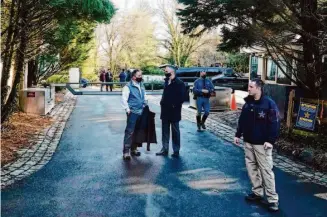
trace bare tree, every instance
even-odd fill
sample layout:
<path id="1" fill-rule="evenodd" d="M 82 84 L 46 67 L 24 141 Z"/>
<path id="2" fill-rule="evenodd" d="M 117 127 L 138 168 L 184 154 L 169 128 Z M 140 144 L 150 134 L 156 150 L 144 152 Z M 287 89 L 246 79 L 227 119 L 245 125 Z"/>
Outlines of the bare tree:
<path id="1" fill-rule="evenodd" d="M 119 67 L 136 67 L 140 68 L 149 65 L 153 65 L 157 63 L 156 57 L 157 53 L 157 41 L 154 35 L 154 25 L 151 21 L 151 14 L 143 8 L 143 10 L 135 10 L 122 14 L 117 14 L 113 19 L 111 23 L 107 25 L 102 25 L 99 33 L 103 35 L 101 38 L 101 48 L 104 54 L 107 58 L 109 67 L 117 74 Z"/>
<path id="2" fill-rule="evenodd" d="M 209 44 L 215 43 L 215 39 L 211 37 L 207 34 L 203 34 L 199 36 L 190 37 L 198 31 L 197 29 L 193 30 L 190 34 L 183 34 L 182 31 L 183 31 L 180 20 L 176 15 L 176 13 L 181 6 L 174 0 L 165 1 L 159 0 L 158 3 L 159 7 L 157 10 L 162 20 L 163 24 L 163 28 L 165 31 L 162 36 L 161 44 L 168 52 L 168 57 L 160 57 L 171 62 L 181 67 L 186 66 L 190 60 L 191 56 L 194 54 L 202 47 Z"/>

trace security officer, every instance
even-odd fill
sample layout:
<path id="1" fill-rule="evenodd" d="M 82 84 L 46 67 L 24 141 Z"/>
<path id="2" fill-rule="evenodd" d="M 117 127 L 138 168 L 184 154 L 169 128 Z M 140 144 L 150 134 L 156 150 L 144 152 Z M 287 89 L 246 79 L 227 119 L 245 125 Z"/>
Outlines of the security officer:
<path id="1" fill-rule="evenodd" d="M 237 144 L 241 143 L 239 138 L 243 136 L 244 143 L 245 159 L 248 174 L 252 184 L 252 193 L 249 194 L 244 198 L 248 201 L 262 201 L 265 192 L 268 202 L 268 209 L 271 211 L 278 211 L 278 195 L 275 188 L 275 178 L 274 173 L 272 170 L 273 166 L 272 153 L 273 145 L 277 138 L 279 130 L 279 111 L 274 101 L 263 94 L 263 87 L 264 83 L 260 79 L 256 78 L 250 81 L 248 87 L 249 96 L 245 98 L 245 102 L 239 119 L 238 126 L 234 141 Z"/>
<path id="2" fill-rule="evenodd" d="M 209 116 L 210 108 L 210 104 L 209 99 L 211 95 L 215 90 L 214 91 L 214 86 L 211 81 L 207 78 L 206 77 L 206 73 L 207 72 L 203 71 L 200 74 L 201 78 L 197 79 L 194 83 L 193 91 L 195 98 L 196 96 L 197 113 L 196 118 L 198 131 L 201 131 L 201 127 L 206 130 L 205 122 L 208 116 Z M 201 121 L 201 115 L 202 107 L 204 110 L 204 114 Z"/>

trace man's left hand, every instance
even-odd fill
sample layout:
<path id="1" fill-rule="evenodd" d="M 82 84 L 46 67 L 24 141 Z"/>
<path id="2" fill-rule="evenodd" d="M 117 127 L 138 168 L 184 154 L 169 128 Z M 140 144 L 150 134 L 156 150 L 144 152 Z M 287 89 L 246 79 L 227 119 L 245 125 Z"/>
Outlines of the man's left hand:
<path id="1" fill-rule="evenodd" d="M 274 148 L 273 147 L 273 145 L 271 143 L 267 142 L 265 142 L 264 145 L 263 145 L 265 150 L 270 149 Z"/>

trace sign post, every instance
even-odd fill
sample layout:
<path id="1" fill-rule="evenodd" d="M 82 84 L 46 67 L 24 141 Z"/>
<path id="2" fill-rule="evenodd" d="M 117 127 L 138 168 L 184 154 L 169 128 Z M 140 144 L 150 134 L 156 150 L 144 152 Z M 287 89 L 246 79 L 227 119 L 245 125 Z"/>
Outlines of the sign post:
<path id="1" fill-rule="evenodd" d="M 315 123 L 318 111 L 318 105 L 309 103 L 305 103 L 301 101 L 299 109 L 296 123 L 296 127 L 297 127 L 309 130 L 314 131 L 315 127 Z"/>

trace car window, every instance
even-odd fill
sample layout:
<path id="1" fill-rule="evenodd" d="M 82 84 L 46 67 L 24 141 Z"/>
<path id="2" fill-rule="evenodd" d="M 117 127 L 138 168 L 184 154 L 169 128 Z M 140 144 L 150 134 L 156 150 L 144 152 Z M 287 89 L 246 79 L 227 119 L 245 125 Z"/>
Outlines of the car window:
<path id="1" fill-rule="evenodd" d="M 207 74 L 208 77 L 211 77 L 222 74 L 222 72 L 220 71 L 216 72 L 212 72 L 208 71 Z"/>
<path id="2" fill-rule="evenodd" d="M 185 72 L 181 71 L 183 72 L 178 72 L 175 74 L 179 77 L 196 77 L 198 74 L 198 72 L 191 72 L 183 71 Z"/>

